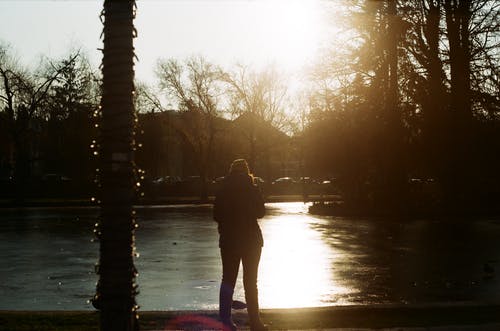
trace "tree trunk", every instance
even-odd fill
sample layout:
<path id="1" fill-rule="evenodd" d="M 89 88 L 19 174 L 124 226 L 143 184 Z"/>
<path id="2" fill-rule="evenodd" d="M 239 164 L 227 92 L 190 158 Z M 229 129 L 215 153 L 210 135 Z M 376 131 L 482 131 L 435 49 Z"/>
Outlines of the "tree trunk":
<path id="1" fill-rule="evenodd" d="M 396 0 L 388 0 L 388 7 L 387 11 L 388 15 L 388 36 L 389 34 L 387 52 L 389 77 L 388 78 L 387 104 L 390 112 L 391 119 L 396 122 L 399 121 L 400 115 L 398 109 L 398 55 L 397 51 L 399 30 L 399 19 L 397 15 Z"/>
<path id="2" fill-rule="evenodd" d="M 450 64 L 451 86 L 450 115 L 448 156 L 447 165 L 448 170 L 445 179 L 445 188 L 448 207 L 453 209 L 464 206 L 464 193 L 470 190 L 470 167 L 473 161 L 471 157 L 472 150 L 471 145 L 471 123 L 472 119 L 471 104 L 470 65 L 471 61 L 469 27 L 471 17 L 470 0 L 445 0 L 446 23 L 448 35 Z"/>
<path id="3" fill-rule="evenodd" d="M 255 171 L 256 167 L 256 139 L 254 129 L 254 125 L 252 122 L 251 127 L 252 125 L 251 130 L 249 138 L 249 147 L 250 149 L 249 154 L 249 158 L 248 162 L 249 166 L 252 171 Z"/>
<path id="4" fill-rule="evenodd" d="M 103 75 L 102 96 L 102 117 L 100 163 L 102 187 L 100 225 L 97 230 L 100 241 L 100 261 L 98 272 L 100 276 L 96 296 L 101 313 L 100 318 L 101 330 L 118 330 L 123 331 L 138 330 L 138 326 L 135 297 L 136 291 L 134 282 L 136 274 L 134 263 L 134 236 L 135 222 L 132 207 L 134 196 L 134 136 L 135 116 L 133 99 L 134 83 L 134 50 L 133 45 L 134 31 L 133 22 L 135 5 L 133 0 L 104 0 L 104 43 L 102 71 Z"/>
<path id="5" fill-rule="evenodd" d="M 30 158 L 29 144 L 28 139 L 25 133 L 14 136 L 14 143 L 16 156 L 14 166 L 15 196 L 15 204 L 20 206 L 24 205 L 27 193 L 28 193 L 28 185 L 31 177 Z"/>
<path id="6" fill-rule="evenodd" d="M 430 174 L 442 179 L 446 176 L 448 169 L 445 156 L 449 147 L 449 127 L 450 123 L 449 112 L 447 108 L 447 96 L 445 84 L 445 77 L 443 69 L 443 65 L 440 55 L 439 45 L 441 38 L 441 34 L 440 23 L 442 18 L 441 11 L 442 0 L 437 1 L 428 1 L 429 9 L 425 14 L 426 18 L 423 33 L 427 41 L 427 45 L 423 45 L 427 61 L 424 65 L 428 73 L 427 82 L 427 96 L 423 102 L 423 121 L 424 119 L 423 136 L 425 149 L 426 161 L 430 168 Z"/>
<path id="7" fill-rule="evenodd" d="M 471 116 L 470 85 L 470 63 L 471 59 L 469 33 L 469 25 L 471 17 L 470 6 L 469 0 L 461 0 L 459 1 L 445 0 L 446 22 L 448 34 L 450 60 L 451 84 L 451 109 L 461 118 L 466 119 Z"/>
<path id="8" fill-rule="evenodd" d="M 403 153 L 404 155 L 404 137 L 401 116 L 401 110 L 399 104 L 398 67 L 398 48 L 401 25 L 401 21 L 397 13 L 397 0 L 387 0 L 386 16 L 387 26 L 387 39 L 386 52 L 387 70 L 386 95 L 384 106 L 386 113 L 385 119 L 384 146 L 380 146 L 386 150 L 381 153 L 383 159 L 381 161 L 383 169 L 382 170 L 385 181 L 381 190 L 386 192 L 380 197 L 384 200 L 379 202 L 392 210 L 397 211 L 396 209 L 404 208 L 405 198 L 406 197 L 405 190 L 406 174 Z"/>

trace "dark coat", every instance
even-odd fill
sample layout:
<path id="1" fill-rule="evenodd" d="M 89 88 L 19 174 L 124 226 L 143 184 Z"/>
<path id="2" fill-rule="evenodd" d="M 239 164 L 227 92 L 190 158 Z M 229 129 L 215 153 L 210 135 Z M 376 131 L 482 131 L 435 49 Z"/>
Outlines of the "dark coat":
<path id="1" fill-rule="evenodd" d="M 259 188 L 254 185 L 251 177 L 247 175 L 234 174 L 228 176 L 223 180 L 222 185 L 216 196 L 214 207 L 214 219 L 218 224 L 218 229 L 220 237 L 219 246 L 231 249 L 236 249 L 240 247 L 249 248 L 263 246 L 263 241 L 262 234 L 256 219 L 264 217 L 265 211 L 264 202 Z"/>

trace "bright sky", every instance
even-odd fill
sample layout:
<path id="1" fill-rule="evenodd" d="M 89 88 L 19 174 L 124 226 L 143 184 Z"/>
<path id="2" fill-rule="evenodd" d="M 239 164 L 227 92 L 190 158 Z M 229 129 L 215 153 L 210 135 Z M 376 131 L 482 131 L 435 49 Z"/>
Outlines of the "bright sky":
<path id="1" fill-rule="evenodd" d="M 259 67 L 273 62 L 290 74 L 299 72 L 304 65 L 312 61 L 317 51 L 329 37 L 327 16 L 320 0 L 166 0 L 162 1 L 146 0 L 137 0 L 138 10 L 135 24 L 138 31 L 135 47 L 139 61 L 136 65 L 136 78 L 149 83 L 154 83 L 154 67 L 159 58 L 173 58 L 183 59 L 192 55 L 204 55 L 208 60 L 227 68 L 238 62 Z M 0 0 L 0 42 L 9 44 L 22 63 L 36 65 L 41 55 L 57 58 L 68 54 L 70 49 L 83 48 L 95 65 L 100 63 L 101 53 L 96 50 L 103 45 L 99 38 L 102 28 L 99 17 L 103 1 L 88 0 L 72 1 L 44 1 L 14 1 Z"/>

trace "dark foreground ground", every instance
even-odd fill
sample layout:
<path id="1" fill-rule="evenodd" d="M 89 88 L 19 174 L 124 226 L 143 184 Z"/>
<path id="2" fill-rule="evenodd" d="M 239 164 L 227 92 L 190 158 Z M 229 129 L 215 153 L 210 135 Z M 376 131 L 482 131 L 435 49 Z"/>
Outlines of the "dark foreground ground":
<path id="1" fill-rule="evenodd" d="M 348 330 L 373 330 L 377 329 L 394 330 L 482 330 L 487 331 L 500 330 L 500 305 L 435 305 L 433 306 L 355 306 L 289 309 L 271 309 L 262 311 L 262 319 L 274 330 L 318 330 L 325 329 Z M 70 311 L 0 311 L 0 330 L 14 331 L 19 330 L 98 330 L 98 312 Z M 140 322 L 141 330 L 208 330 L 217 329 L 216 311 L 190 311 L 186 312 L 174 311 L 140 312 Z M 242 311 L 234 314 L 236 323 L 243 329 L 248 328 L 246 313 Z"/>

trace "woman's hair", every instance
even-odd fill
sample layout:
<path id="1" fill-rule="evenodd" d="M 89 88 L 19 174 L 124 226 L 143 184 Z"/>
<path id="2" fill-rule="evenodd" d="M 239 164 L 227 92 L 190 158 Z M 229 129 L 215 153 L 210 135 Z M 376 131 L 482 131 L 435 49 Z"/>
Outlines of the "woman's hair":
<path id="1" fill-rule="evenodd" d="M 232 162 L 230 166 L 229 173 L 230 175 L 235 174 L 243 174 L 251 176 L 248 164 L 245 159 L 237 159 Z"/>

